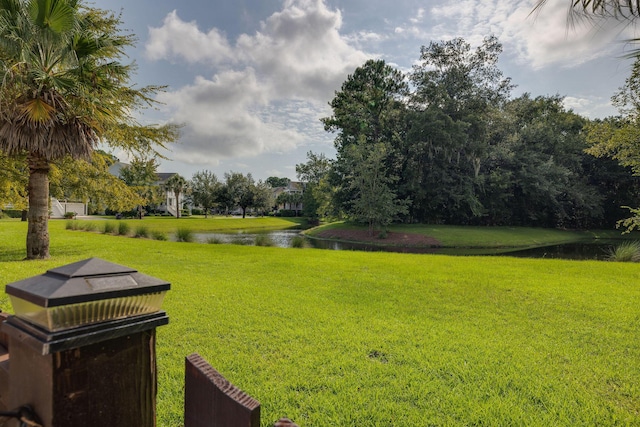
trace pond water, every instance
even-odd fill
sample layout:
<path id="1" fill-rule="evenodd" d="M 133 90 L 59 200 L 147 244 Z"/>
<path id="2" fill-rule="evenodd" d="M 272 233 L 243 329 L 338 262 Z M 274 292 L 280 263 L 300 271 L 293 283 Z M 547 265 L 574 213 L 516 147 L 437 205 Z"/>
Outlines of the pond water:
<path id="1" fill-rule="evenodd" d="M 300 230 L 273 230 L 258 232 L 254 231 L 248 232 L 242 231 L 234 233 L 194 233 L 195 241 L 202 243 L 222 243 L 248 245 L 255 245 L 257 239 L 265 238 L 272 242 L 272 246 L 281 247 L 291 247 L 291 243 L 294 237 L 299 236 Z"/>
<path id="2" fill-rule="evenodd" d="M 338 250 L 383 251 L 409 253 L 461 255 L 461 256 L 476 255 L 495 255 L 534 258 L 545 258 L 586 260 L 590 259 L 603 260 L 607 258 L 608 252 L 621 242 L 614 240 L 595 240 L 591 242 L 586 242 L 556 245 L 530 249 L 511 251 L 493 249 L 439 248 L 420 248 L 382 247 L 356 243 L 338 242 L 326 240 L 305 238 L 308 246 L 319 249 Z M 195 241 L 202 243 L 211 243 L 255 245 L 257 239 L 268 239 L 272 246 L 288 248 L 292 246 L 292 241 L 295 237 L 300 235 L 300 230 L 281 230 L 257 232 L 253 231 L 248 232 L 242 231 L 234 233 L 194 233 Z"/>

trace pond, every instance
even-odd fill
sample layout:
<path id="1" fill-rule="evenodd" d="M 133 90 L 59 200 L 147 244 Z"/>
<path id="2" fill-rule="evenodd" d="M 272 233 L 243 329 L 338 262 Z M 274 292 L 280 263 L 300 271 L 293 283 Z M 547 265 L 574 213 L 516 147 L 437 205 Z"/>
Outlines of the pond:
<path id="1" fill-rule="evenodd" d="M 307 245 L 313 248 L 335 250 L 381 251 L 408 253 L 460 255 L 460 256 L 477 255 L 496 256 L 494 255 L 519 257 L 588 260 L 586 259 L 602 260 L 606 259 L 610 250 L 621 242 L 620 240 L 596 240 L 592 241 L 548 246 L 537 248 L 518 250 L 467 248 L 382 247 L 364 244 L 305 238 Z M 292 247 L 292 242 L 295 237 L 300 235 L 300 230 L 290 229 L 292 230 L 250 231 L 243 231 L 232 233 L 194 233 L 195 241 L 202 243 L 210 243 L 255 245 L 257 240 L 266 239 L 273 246 L 287 248 Z"/>
<path id="2" fill-rule="evenodd" d="M 296 236 L 299 236 L 300 230 L 291 229 L 293 230 L 248 231 L 241 231 L 233 233 L 194 233 L 195 241 L 202 243 L 213 243 L 249 245 L 255 245 L 257 240 L 262 239 L 268 239 L 272 246 L 281 247 L 291 247 L 292 241 Z"/>

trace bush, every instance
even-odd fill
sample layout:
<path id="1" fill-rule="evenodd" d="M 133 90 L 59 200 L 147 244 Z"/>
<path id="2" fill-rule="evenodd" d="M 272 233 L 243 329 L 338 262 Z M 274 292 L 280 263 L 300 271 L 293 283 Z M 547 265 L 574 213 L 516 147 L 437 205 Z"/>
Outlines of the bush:
<path id="1" fill-rule="evenodd" d="M 176 234 L 176 240 L 179 242 L 192 242 L 194 239 L 193 233 L 190 229 L 186 228 L 178 228 Z"/>
<path id="2" fill-rule="evenodd" d="M 194 215 L 204 215 L 204 214 L 203 210 L 197 209 L 192 209 L 191 214 Z"/>
<path id="3" fill-rule="evenodd" d="M 297 212 L 294 210 L 286 210 L 284 209 L 279 211 L 274 215 L 277 217 L 297 217 Z"/>
<path id="4" fill-rule="evenodd" d="M 255 239 L 255 245 L 258 246 L 274 246 L 274 242 L 273 241 L 268 235 L 264 234 L 258 234 Z"/>
<path id="5" fill-rule="evenodd" d="M 218 237 L 210 237 L 205 241 L 209 244 L 220 244 L 224 243 L 223 240 Z"/>
<path id="6" fill-rule="evenodd" d="M 168 239 L 167 235 L 163 232 L 154 230 L 151 234 L 153 239 L 156 240 L 160 241 L 164 241 L 168 240 Z"/>
<path id="7" fill-rule="evenodd" d="M 77 228 L 77 223 L 76 223 L 72 221 L 67 221 L 65 225 L 65 229 L 68 230 L 76 230 Z"/>
<path id="8" fill-rule="evenodd" d="M 88 222 L 82 223 L 82 226 L 84 230 L 89 231 L 95 231 L 97 228 L 97 224 L 94 222 L 90 222 L 92 221 Z"/>
<path id="9" fill-rule="evenodd" d="M 104 223 L 103 230 L 104 234 L 111 234 L 115 232 L 116 226 L 113 222 L 108 221 Z"/>
<path id="10" fill-rule="evenodd" d="M 610 250 L 608 253 L 607 259 L 610 261 L 621 262 L 640 262 L 640 242 L 636 241 L 627 241 Z"/>
<path id="11" fill-rule="evenodd" d="M 10 218 L 21 218 L 22 216 L 22 210 L 8 209 L 2 211 L 3 214 Z"/>
<path id="12" fill-rule="evenodd" d="M 64 218 L 67 219 L 75 219 L 77 215 L 77 213 L 75 212 L 65 212 L 64 214 Z"/>
<path id="13" fill-rule="evenodd" d="M 305 248 L 306 246 L 306 241 L 304 237 L 299 235 L 296 236 L 295 235 L 291 241 L 290 246 L 293 248 Z"/>
<path id="14" fill-rule="evenodd" d="M 120 235 L 125 236 L 129 234 L 130 230 L 130 226 L 128 223 L 124 222 L 120 222 L 118 223 L 118 227 L 117 234 Z"/>
<path id="15" fill-rule="evenodd" d="M 141 225 L 136 227 L 134 233 L 134 237 L 139 238 L 146 238 L 149 236 L 149 232 L 146 226 Z"/>

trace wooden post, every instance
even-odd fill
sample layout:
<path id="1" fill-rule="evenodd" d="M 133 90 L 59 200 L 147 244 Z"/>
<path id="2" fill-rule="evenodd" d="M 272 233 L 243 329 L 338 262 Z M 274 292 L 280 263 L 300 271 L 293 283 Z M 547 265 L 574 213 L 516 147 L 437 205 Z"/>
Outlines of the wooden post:
<path id="1" fill-rule="evenodd" d="M 200 356 L 195 353 L 186 357 L 185 380 L 185 402 L 184 427 L 260 427 L 260 403 L 229 382 Z"/>

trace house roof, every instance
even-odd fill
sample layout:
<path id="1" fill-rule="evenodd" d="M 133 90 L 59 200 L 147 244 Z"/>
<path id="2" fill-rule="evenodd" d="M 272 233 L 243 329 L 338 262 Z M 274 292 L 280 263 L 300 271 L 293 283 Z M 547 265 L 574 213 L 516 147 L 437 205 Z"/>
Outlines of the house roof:
<path id="1" fill-rule="evenodd" d="M 174 172 L 170 172 L 172 173 L 156 173 L 159 182 L 163 182 L 169 179 L 172 176 L 177 174 Z"/>

